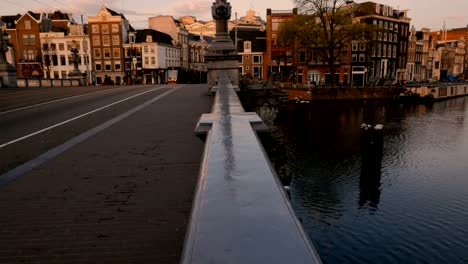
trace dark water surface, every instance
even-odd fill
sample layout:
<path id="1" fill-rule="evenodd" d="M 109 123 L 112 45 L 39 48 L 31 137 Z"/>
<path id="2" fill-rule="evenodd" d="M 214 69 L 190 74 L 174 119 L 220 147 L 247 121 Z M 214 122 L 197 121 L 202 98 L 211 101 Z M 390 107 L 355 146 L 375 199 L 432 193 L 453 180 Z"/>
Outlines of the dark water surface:
<path id="1" fill-rule="evenodd" d="M 295 110 L 291 110 L 277 123 L 290 147 L 294 150 L 293 169 L 294 174 L 291 184 L 292 205 L 325 263 L 468 263 L 468 97 L 435 103 L 433 106 L 418 105 L 408 106 L 369 102 L 314 104 L 299 104 Z M 360 125 L 364 122 L 384 124 L 384 143 L 381 173 L 373 176 L 376 180 L 369 182 L 361 180 L 361 136 Z"/>

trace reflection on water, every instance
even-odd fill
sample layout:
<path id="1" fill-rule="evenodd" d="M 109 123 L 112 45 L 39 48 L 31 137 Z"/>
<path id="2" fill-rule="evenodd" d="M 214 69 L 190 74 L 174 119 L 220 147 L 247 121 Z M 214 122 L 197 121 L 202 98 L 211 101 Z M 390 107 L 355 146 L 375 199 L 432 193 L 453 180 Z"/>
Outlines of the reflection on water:
<path id="1" fill-rule="evenodd" d="M 308 105 L 303 104 L 291 109 L 279 120 L 278 125 L 294 152 L 294 173 L 291 184 L 292 204 L 325 263 L 468 263 L 468 177 L 468 124 L 464 121 L 468 114 L 468 98 L 459 98 L 448 101 L 438 102 L 431 106 L 419 105 L 407 106 L 368 102 L 314 104 Z M 366 162 L 361 155 L 362 145 L 360 127 L 361 123 L 384 124 L 384 145 L 380 162 Z"/>

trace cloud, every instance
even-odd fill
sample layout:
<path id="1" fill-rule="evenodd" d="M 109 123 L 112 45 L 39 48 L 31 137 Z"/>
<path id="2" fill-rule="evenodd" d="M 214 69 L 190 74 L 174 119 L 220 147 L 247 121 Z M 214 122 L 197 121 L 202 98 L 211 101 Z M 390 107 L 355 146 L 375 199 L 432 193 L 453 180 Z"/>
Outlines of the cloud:
<path id="1" fill-rule="evenodd" d="M 189 14 L 196 17 L 197 19 L 206 20 L 212 20 L 211 13 L 211 8 L 213 1 L 203 0 L 188 0 L 181 3 L 176 4 L 170 8 L 169 13 L 176 17 L 184 16 Z"/>

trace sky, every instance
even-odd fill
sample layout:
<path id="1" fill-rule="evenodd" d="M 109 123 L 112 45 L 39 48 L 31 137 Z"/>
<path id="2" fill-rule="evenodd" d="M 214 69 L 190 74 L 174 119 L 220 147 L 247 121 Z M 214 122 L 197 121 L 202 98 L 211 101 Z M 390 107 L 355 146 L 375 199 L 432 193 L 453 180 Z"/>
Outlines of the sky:
<path id="1" fill-rule="evenodd" d="M 29 10 L 34 11 L 49 11 L 58 10 L 75 14 L 78 23 L 80 22 L 79 15 L 83 14 L 85 21 L 87 16 L 95 16 L 102 5 L 124 14 L 133 26 L 137 28 L 147 28 L 147 17 L 162 15 L 171 15 L 177 18 L 186 15 L 196 16 L 197 20 L 211 20 L 211 6 L 214 0 L 0 0 L 0 15 L 7 15 L 22 14 Z M 447 29 L 464 27 L 468 26 L 468 0 L 379 0 L 374 2 L 391 6 L 395 9 L 409 9 L 408 16 L 412 18 L 411 24 L 418 30 L 424 27 L 436 30 L 443 28 L 444 21 Z M 294 0 L 228 0 L 232 7 L 232 20 L 236 11 L 239 17 L 244 16 L 247 10 L 252 9 L 256 11 L 258 15 L 265 19 L 267 7 L 273 10 L 289 10 L 295 7 Z M 354 0 L 359 3 L 365 0 Z"/>

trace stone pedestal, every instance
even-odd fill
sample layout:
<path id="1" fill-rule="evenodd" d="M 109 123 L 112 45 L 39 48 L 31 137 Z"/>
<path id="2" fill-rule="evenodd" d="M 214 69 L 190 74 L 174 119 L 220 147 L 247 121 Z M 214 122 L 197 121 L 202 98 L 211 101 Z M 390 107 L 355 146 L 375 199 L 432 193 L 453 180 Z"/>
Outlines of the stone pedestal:
<path id="1" fill-rule="evenodd" d="M 221 76 L 227 76 L 233 86 L 237 86 L 239 82 L 239 63 L 241 60 L 241 56 L 237 54 L 237 49 L 228 35 L 228 21 L 231 16 L 231 7 L 229 3 L 224 0 L 217 0 L 212 6 L 212 15 L 216 22 L 216 35 L 215 39 L 209 47 L 207 56 L 205 58 L 207 62 L 208 74 L 208 87 L 210 91 L 214 91 L 213 87 L 217 86 L 218 80 Z"/>
<path id="2" fill-rule="evenodd" d="M 7 63 L 0 63 L 0 87 L 17 87 L 16 71 L 14 67 L 11 65 Z"/>

